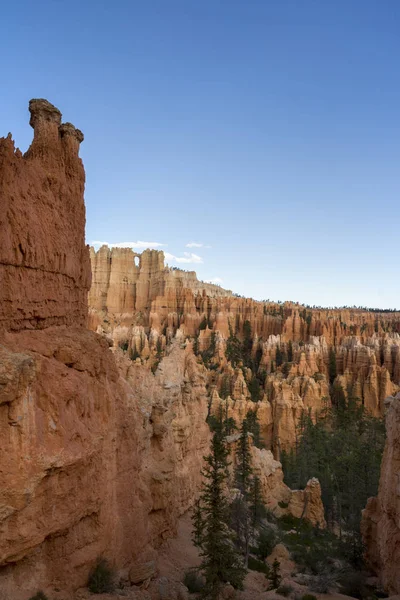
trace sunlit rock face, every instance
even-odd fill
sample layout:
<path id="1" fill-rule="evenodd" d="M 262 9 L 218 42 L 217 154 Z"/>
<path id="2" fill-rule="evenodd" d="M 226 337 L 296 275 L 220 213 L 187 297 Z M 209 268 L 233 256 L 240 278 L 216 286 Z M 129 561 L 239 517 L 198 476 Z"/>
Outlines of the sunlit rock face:
<path id="1" fill-rule="evenodd" d="M 86 584 L 89 572 L 99 555 L 106 556 L 119 574 L 128 573 L 137 564 L 153 560 L 159 543 L 175 533 L 178 517 L 192 505 L 200 485 L 202 460 L 208 446 L 206 379 L 192 353 L 182 347 L 178 339 L 170 344 L 154 375 L 148 367 L 131 361 L 118 349 L 114 354 L 107 339 L 85 329 L 90 275 L 89 250 L 84 243 L 84 171 L 78 152 L 83 135 L 70 124 L 61 124 L 61 113 L 45 99 L 30 101 L 34 141 L 25 156 L 15 149 L 10 136 L 0 140 L 0 172 L 2 208 L 0 234 L 0 441 L 0 589 L 4 597 L 25 600 L 42 588 L 51 597 L 56 589 L 68 592 Z"/>
<path id="2" fill-rule="evenodd" d="M 85 178 L 82 162 L 78 155 L 80 143 L 84 140 L 82 132 L 69 123 L 61 124 L 61 112 L 45 100 L 31 100 L 29 107 L 34 135 L 32 144 L 24 156 L 15 147 L 10 135 L 0 139 L 0 195 L 1 199 L 0 230 L 1 237 L 0 252 L 0 330 L 40 329 L 51 326 L 71 325 L 82 326 L 87 322 L 87 293 L 90 287 L 91 274 L 88 249 L 84 241 L 85 209 L 83 197 Z"/>
<path id="3" fill-rule="evenodd" d="M 357 397 L 371 415 L 379 416 L 383 414 L 384 399 L 400 389 L 400 314 L 393 312 L 374 312 L 358 309 L 327 310 L 306 308 L 293 303 L 277 304 L 238 297 L 227 290 L 198 281 L 194 272 L 187 272 L 165 266 L 163 252 L 148 249 L 140 255 L 129 249 L 103 247 L 96 252 L 91 248 L 92 285 L 89 295 L 89 320 L 91 328 L 106 336 L 113 345 L 123 347 L 131 357 L 138 357 L 151 363 L 160 348 L 164 350 L 175 336 L 191 344 L 198 355 L 213 347 L 212 358 L 207 375 L 211 412 L 217 407 L 224 379 L 228 378 L 230 390 L 226 402 L 226 411 L 240 425 L 248 410 L 258 409 L 263 441 L 277 458 L 295 444 L 300 419 L 305 410 L 313 419 L 333 404 L 330 367 L 330 353 L 334 352 L 336 365 L 335 384 L 341 388 L 345 397 Z M 227 350 L 229 336 L 234 335 L 242 342 L 246 325 L 251 331 L 252 358 L 257 361 L 258 374 L 264 373 L 262 394 L 257 404 L 252 403 L 250 369 L 232 368 Z M 280 366 L 279 355 L 285 364 Z"/>

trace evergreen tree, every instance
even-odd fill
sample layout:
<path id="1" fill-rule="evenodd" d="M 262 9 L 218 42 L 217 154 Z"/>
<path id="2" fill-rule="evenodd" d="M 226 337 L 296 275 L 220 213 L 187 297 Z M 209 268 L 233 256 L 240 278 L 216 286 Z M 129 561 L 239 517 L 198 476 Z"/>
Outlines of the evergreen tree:
<path id="1" fill-rule="evenodd" d="M 271 571 L 269 577 L 271 584 L 270 589 L 272 590 L 278 588 L 281 582 L 282 578 L 280 574 L 280 563 L 276 557 L 273 562 Z"/>
<path id="2" fill-rule="evenodd" d="M 249 500 L 250 504 L 249 508 L 252 522 L 252 526 L 255 527 L 260 524 L 261 520 L 265 517 L 266 512 L 262 497 L 260 480 L 258 476 L 254 476 L 251 481 L 250 494 Z"/>
<path id="3" fill-rule="evenodd" d="M 246 418 L 248 430 L 253 436 L 253 443 L 256 447 L 261 448 L 263 447 L 260 437 L 260 425 L 256 409 L 255 411 L 249 410 L 246 415 Z"/>
<path id="4" fill-rule="evenodd" d="M 242 555 L 244 560 L 244 565 L 247 570 L 250 548 L 250 538 L 253 531 L 250 507 L 242 495 L 238 495 L 233 501 L 230 507 L 230 523 L 232 528 L 235 533 L 235 544 L 239 551 Z"/>
<path id="5" fill-rule="evenodd" d="M 288 358 L 288 362 L 293 362 L 293 347 L 292 342 L 290 339 L 288 346 L 288 354 L 287 352 Z"/>
<path id="6" fill-rule="evenodd" d="M 193 351 L 196 356 L 198 355 L 199 351 L 199 339 L 197 335 L 195 335 L 193 342 Z"/>
<path id="7" fill-rule="evenodd" d="M 220 392 L 219 396 L 223 399 L 225 399 L 230 395 L 231 391 L 231 384 L 229 375 L 225 375 L 222 380 Z"/>
<path id="8" fill-rule="evenodd" d="M 240 436 L 238 443 L 236 459 L 237 462 L 235 472 L 235 477 L 236 483 L 246 501 L 247 501 L 250 490 L 250 485 L 252 472 L 251 463 L 251 459 L 248 435 L 249 431 L 247 419 L 244 419 L 242 424 Z"/>
<path id="9" fill-rule="evenodd" d="M 346 532 L 345 540 L 350 556 L 355 563 L 359 558 L 361 549 L 360 525 L 361 513 L 369 496 L 376 496 L 379 481 L 380 465 L 385 439 L 385 429 L 383 420 L 368 416 L 359 400 L 350 397 L 347 403 L 340 403 L 325 415 L 324 419 L 317 419 L 314 424 L 309 414 L 305 412 L 300 420 L 297 447 L 288 453 L 282 452 L 281 460 L 286 483 L 291 487 L 297 489 L 305 486 L 310 477 L 317 477 L 320 481 L 326 518 L 329 526 L 337 524 Z"/>
<path id="10" fill-rule="evenodd" d="M 192 540 L 195 546 L 200 548 L 202 544 L 204 529 L 205 526 L 202 512 L 200 498 L 195 502 L 192 514 L 192 523 L 193 525 Z"/>
<path id="11" fill-rule="evenodd" d="M 262 396 L 262 392 L 259 380 L 258 379 L 255 375 L 253 375 L 248 385 L 248 388 L 251 396 L 251 400 L 254 402 L 258 402 L 261 400 Z"/>
<path id="12" fill-rule="evenodd" d="M 226 357 L 231 363 L 235 368 L 242 359 L 242 351 L 241 344 L 239 340 L 236 336 L 231 333 L 227 341 L 226 352 Z"/>
<path id="13" fill-rule="evenodd" d="M 237 428 L 236 422 L 234 418 L 232 417 L 227 417 L 224 421 L 223 423 L 224 433 L 225 436 L 230 436 Z"/>
<path id="14" fill-rule="evenodd" d="M 329 361 L 328 365 L 329 379 L 331 385 L 332 385 L 337 375 L 336 353 L 333 347 L 331 347 L 329 351 Z"/>
<path id="15" fill-rule="evenodd" d="M 232 543 L 231 533 L 227 525 L 228 513 L 228 505 L 225 490 L 227 478 L 228 454 L 223 435 L 222 428 L 217 426 L 212 439 L 210 454 L 205 458 L 206 465 L 202 473 L 205 479 L 200 499 L 203 524 L 203 529 L 199 543 L 200 553 L 202 560 L 200 568 L 205 578 L 205 595 L 213 600 L 217 600 L 224 583 L 229 582 L 235 587 L 241 589 L 243 585 L 243 581 L 245 574 L 245 569 L 238 553 Z"/>
<path id="16" fill-rule="evenodd" d="M 282 365 L 283 360 L 282 356 L 282 352 L 279 346 L 276 349 L 276 367 L 278 367 Z"/>

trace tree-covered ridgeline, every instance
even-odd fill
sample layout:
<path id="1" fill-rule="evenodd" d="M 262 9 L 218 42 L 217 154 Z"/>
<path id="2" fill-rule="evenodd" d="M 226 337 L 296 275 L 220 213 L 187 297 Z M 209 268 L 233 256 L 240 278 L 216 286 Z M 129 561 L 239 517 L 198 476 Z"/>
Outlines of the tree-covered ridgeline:
<path id="1" fill-rule="evenodd" d="M 362 550 L 360 530 L 361 513 L 369 497 L 376 495 L 378 488 L 380 472 L 380 466 L 385 440 L 385 428 L 383 419 L 370 416 L 358 400 L 351 397 L 347 402 L 338 404 L 335 408 L 327 410 L 313 423 L 310 415 L 304 412 L 300 421 L 296 446 L 289 452 L 282 452 L 281 460 L 286 483 L 292 488 L 303 488 L 311 477 L 317 477 L 321 483 L 322 496 L 328 528 L 338 530 L 339 536 L 346 538 L 352 548 L 355 560 Z"/>

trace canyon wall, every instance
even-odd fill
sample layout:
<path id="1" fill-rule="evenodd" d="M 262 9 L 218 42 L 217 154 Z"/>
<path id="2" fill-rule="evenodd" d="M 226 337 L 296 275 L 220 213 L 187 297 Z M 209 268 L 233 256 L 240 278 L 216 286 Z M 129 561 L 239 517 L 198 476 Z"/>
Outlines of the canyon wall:
<path id="1" fill-rule="evenodd" d="M 136 311 L 149 310 L 153 301 L 159 299 L 158 304 L 167 305 L 163 308 L 169 312 L 173 310 L 184 313 L 185 295 L 189 289 L 195 293 L 205 294 L 209 297 L 222 297 L 232 294 L 216 285 L 199 281 L 194 271 L 184 271 L 165 266 L 164 252 L 155 250 L 146 250 L 140 254 L 129 248 L 110 248 L 104 245 L 96 252 L 94 248 L 90 248 L 90 256 L 93 276 L 93 280 L 89 296 L 89 305 L 93 311 L 103 311 L 114 317 L 127 319 L 131 318 Z M 162 319 L 164 311 L 158 311 Z"/>
<path id="2" fill-rule="evenodd" d="M 87 317 L 87 293 L 89 289 L 91 276 L 89 254 L 84 241 L 85 211 L 83 196 L 85 177 L 82 161 L 77 154 L 84 135 L 70 123 L 61 124 L 61 112 L 45 100 L 32 100 L 29 105 L 31 117 L 30 123 L 34 130 L 33 142 L 25 155 L 15 148 L 10 134 L 0 140 L 0 195 L 1 199 L 0 226 L 1 235 L 0 256 L 0 330 L 38 329 L 55 325 L 84 325 Z"/>
<path id="3" fill-rule="evenodd" d="M 386 401 L 387 412 L 386 421 L 387 438 L 382 462 L 378 496 L 368 500 L 367 507 L 363 512 L 362 531 L 367 554 L 367 559 L 372 569 L 378 574 L 382 584 L 389 595 L 400 594 L 400 456 L 400 393 L 394 397 L 389 397 Z"/>
<path id="4" fill-rule="evenodd" d="M 106 556 L 120 575 L 137 583 L 142 563 L 152 564 L 156 549 L 165 538 L 174 534 L 179 516 L 191 506 L 200 484 L 200 471 L 210 438 L 206 418 L 208 408 L 204 374 L 192 354 L 177 341 L 170 344 L 154 375 L 146 366 L 130 361 L 118 347 L 114 352 L 105 338 L 83 328 L 87 318 L 87 294 L 90 280 L 89 251 L 84 244 L 84 171 L 77 151 L 84 136 L 70 124 L 60 125 L 61 113 L 45 100 L 30 101 L 34 139 L 25 157 L 15 148 L 10 136 L 0 141 L 2 199 L 6 210 L 1 213 L 1 224 L 0 439 L 0 589 L 5 598 L 26 600 L 41 588 L 51 596 L 57 588 L 65 592 L 85 585 L 89 572 L 99 555 Z"/>

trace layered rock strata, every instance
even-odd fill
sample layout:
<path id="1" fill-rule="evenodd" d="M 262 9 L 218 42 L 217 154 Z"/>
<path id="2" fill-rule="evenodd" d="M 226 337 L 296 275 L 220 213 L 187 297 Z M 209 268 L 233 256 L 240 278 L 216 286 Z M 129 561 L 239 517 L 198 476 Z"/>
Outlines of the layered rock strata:
<path id="1" fill-rule="evenodd" d="M 1 199 L 0 224 L 1 237 L 0 252 L 0 330 L 38 329 L 56 325 L 85 325 L 87 317 L 87 293 L 89 289 L 91 275 L 88 251 L 84 241 L 85 209 L 83 199 L 85 176 L 82 162 L 78 154 L 84 134 L 69 123 L 61 124 L 61 112 L 45 100 L 32 100 L 29 105 L 31 116 L 30 123 L 34 130 L 34 140 L 24 156 L 15 146 L 10 134 L 5 138 L 0 138 L 0 195 Z"/>
<path id="2" fill-rule="evenodd" d="M 87 318 L 87 293 L 90 281 L 89 252 L 84 243 L 84 171 L 77 151 L 84 136 L 70 124 L 60 125 L 61 113 L 45 100 L 35 100 L 30 103 L 34 140 L 25 157 L 16 149 L 10 137 L 0 140 L 2 200 L 6 203 L 1 218 L 1 248 L 0 415 L 0 590 L 7 599 L 26 600 L 41 588 L 51 596 L 55 589 L 69 591 L 86 584 L 88 574 L 99 555 L 106 555 L 120 576 L 128 577 L 134 566 L 154 560 L 156 547 L 167 537 L 174 534 L 179 516 L 191 506 L 200 484 L 202 459 L 208 447 L 210 433 L 205 421 L 208 410 L 205 379 L 192 353 L 182 348 L 178 340 L 170 344 L 155 374 L 149 369 L 128 359 L 121 350 L 111 351 L 107 339 L 83 328 Z"/>
<path id="3" fill-rule="evenodd" d="M 93 283 L 89 296 L 90 327 L 107 336 L 114 345 L 125 348 L 129 355 L 151 362 L 176 334 L 182 340 L 191 340 L 193 350 L 198 354 L 210 353 L 208 384 L 210 400 L 224 387 L 224 380 L 229 380 L 228 409 L 232 417 L 240 424 L 245 408 L 251 398 L 252 371 L 232 368 L 227 353 L 228 339 L 233 335 L 243 341 L 245 327 L 251 331 L 252 356 L 257 365 L 257 374 L 264 383 L 258 407 L 264 443 L 277 455 L 295 444 L 297 427 L 302 411 L 310 411 L 313 418 L 332 403 L 332 374 L 330 370 L 331 353 L 335 356 L 335 386 L 341 388 L 345 397 L 357 397 L 371 415 L 383 415 L 384 398 L 400 390 L 400 314 L 395 312 L 381 312 L 358 309 L 312 309 L 292 303 L 277 304 L 238 297 L 226 290 L 197 281 L 195 274 L 165 267 L 162 252 L 149 250 L 139 255 L 128 249 L 110 249 L 104 246 L 97 253 L 91 251 Z"/>

